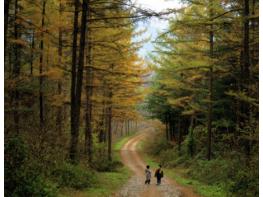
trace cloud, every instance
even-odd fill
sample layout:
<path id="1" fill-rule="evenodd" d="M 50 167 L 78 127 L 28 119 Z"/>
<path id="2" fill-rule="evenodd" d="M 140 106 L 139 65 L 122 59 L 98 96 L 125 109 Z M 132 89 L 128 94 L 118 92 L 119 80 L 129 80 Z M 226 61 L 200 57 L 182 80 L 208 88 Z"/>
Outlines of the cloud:
<path id="1" fill-rule="evenodd" d="M 163 20 L 155 17 L 152 17 L 149 21 L 145 23 L 141 22 L 138 25 L 138 29 L 142 29 L 147 28 L 147 31 L 142 35 L 142 39 L 145 38 L 151 37 L 151 41 L 145 43 L 143 47 L 139 50 L 139 55 L 145 58 L 147 55 L 147 53 L 151 52 L 154 48 L 152 43 L 156 38 L 158 34 L 158 33 L 162 32 L 168 28 L 168 22 L 167 20 Z M 183 5 L 181 5 L 179 0 L 135 0 L 136 4 L 142 8 L 145 8 L 150 9 L 157 12 L 163 11 L 166 9 L 179 8 Z"/>
<path id="2" fill-rule="evenodd" d="M 148 8 L 158 12 L 161 11 L 162 11 L 168 8 L 179 8 L 181 5 L 179 0 L 135 0 L 136 4 L 144 8 Z"/>

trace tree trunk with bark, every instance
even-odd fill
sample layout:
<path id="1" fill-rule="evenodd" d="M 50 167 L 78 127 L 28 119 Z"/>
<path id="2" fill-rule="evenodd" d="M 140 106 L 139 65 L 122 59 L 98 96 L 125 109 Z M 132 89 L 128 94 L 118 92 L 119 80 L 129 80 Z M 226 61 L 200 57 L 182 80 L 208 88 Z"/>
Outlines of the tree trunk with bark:
<path id="1" fill-rule="evenodd" d="M 31 52 L 30 57 L 30 75 L 33 76 L 33 68 L 34 56 L 35 42 L 35 32 L 33 29 L 32 36 L 31 46 L 31 50 L 30 54 Z"/>
<path id="2" fill-rule="evenodd" d="M 213 95 L 213 61 L 209 69 L 209 84 L 208 89 L 209 93 L 208 113 L 208 119 L 207 128 L 208 132 L 207 141 L 207 159 L 209 160 L 211 159 L 211 155 L 212 149 L 211 151 L 212 139 L 212 119 L 213 113 L 212 115 Z M 210 29 L 209 36 L 210 50 L 210 54 L 209 54 L 212 61 L 214 54 L 214 35 L 213 24 L 211 24 Z M 210 16 L 212 19 L 213 15 L 213 11 L 211 7 L 210 9 Z M 212 7 L 212 2 L 210 2 L 210 3 Z M 211 22 L 213 22 L 212 20 Z"/>
<path id="3" fill-rule="evenodd" d="M 11 92 L 12 97 L 11 99 L 13 103 L 14 101 L 14 112 L 13 117 L 14 115 L 14 120 L 15 130 L 18 135 L 20 129 L 19 126 L 19 121 L 20 119 L 18 110 L 19 106 L 19 94 L 17 81 L 16 83 L 15 89 L 12 94 Z M 20 59 L 21 51 L 21 46 L 18 44 L 14 44 L 14 57 L 13 74 L 13 78 L 16 80 L 17 80 L 20 74 L 20 69 L 21 63 Z M 19 10 L 19 1 L 17 0 L 15 0 L 15 11 L 14 18 L 15 22 L 14 27 L 14 34 L 15 40 L 21 39 L 20 38 L 19 26 L 17 23 L 18 14 Z"/>
<path id="4" fill-rule="evenodd" d="M 63 34 L 61 25 L 60 23 L 60 27 L 58 29 L 59 33 L 58 42 L 58 62 L 59 66 L 62 66 L 62 58 L 63 48 L 62 44 L 63 40 Z M 62 134 L 62 118 L 63 104 L 61 105 L 59 105 L 57 109 L 56 121 L 57 131 L 60 134 Z M 62 93 L 62 83 L 60 78 L 58 81 L 58 90 L 57 90 L 59 95 L 63 94 Z M 61 0 L 60 0 L 59 11 L 60 18 L 62 18 L 62 14 L 63 10 L 62 8 L 62 4 Z"/>
<path id="5" fill-rule="evenodd" d="M 8 26 L 9 20 L 9 12 L 10 0 L 4 0 L 4 51 L 6 51 L 7 39 Z"/>
<path id="6" fill-rule="evenodd" d="M 43 86 L 44 78 L 42 75 L 43 71 L 43 67 L 44 49 L 44 36 L 45 20 L 46 4 L 46 0 L 43 0 L 42 3 L 42 16 L 41 29 L 41 33 L 40 50 L 39 67 L 39 119 L 40 129 L 41 131 L 44 127 L 44 105 Z"/>
<path id="7" fill-rule="evenodd" d="M 92 162 L 92 127 L 91 123 L 92 119 L 92 104 L 91 99 L 93 90 L 92 87 L 93 82 L 92 59 L 92 51 L 91 40 L 90 36 L 88 36 L 89 40 L 89 44 L 87 52 L 87 60 L 86 79 L 86 109 L 85 120 L 86 124 L 85 133 L 85 150 L 88 157 L 89 164 L 90 163 Z M 90 18 L 90 11 L 88 11 L 88 18 Z M 90 35 L 90 29 L 88 29 L 88 35 Z"/>
<path id="8" fill-rule="evenodd" d="M 88 2 L 88 0 L 83 0 L 82 7 L 82 11 L 81 24 L 80 33 L 79 52 L 79 56 L 78 69 L 76 75 L 76 83 L 75 92 L 74 96 L 75 98 L 73 102 L 74 103 L 73 108 L 73 114 L 75 115 L 73 118 L 73 126 L 71 132 L 71 139 L 70 154 L 70 158 L 73 163 L 77 162 L 77 151 L 78 145 L 80 116 L 81 98 L 82 91 L 83 77 L 84 58 L 85 50 L 86 31 L 87 23 Z"/>

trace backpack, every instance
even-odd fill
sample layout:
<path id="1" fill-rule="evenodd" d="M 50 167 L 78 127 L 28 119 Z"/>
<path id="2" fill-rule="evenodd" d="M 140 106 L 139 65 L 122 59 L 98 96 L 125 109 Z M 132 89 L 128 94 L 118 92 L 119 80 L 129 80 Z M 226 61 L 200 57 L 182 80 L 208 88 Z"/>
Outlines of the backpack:
<path id="1" fill-rule="evenodd" d="M 162 170 L 160 173 L 160 174 L 163 179 L 164 174 Z"/>
<path id="2" fill-rule="evenodd" d="M 158 168 L 155 172 L 154 177 L 157 177 L 158 172 L 159 174 L 159 170 Z"/>

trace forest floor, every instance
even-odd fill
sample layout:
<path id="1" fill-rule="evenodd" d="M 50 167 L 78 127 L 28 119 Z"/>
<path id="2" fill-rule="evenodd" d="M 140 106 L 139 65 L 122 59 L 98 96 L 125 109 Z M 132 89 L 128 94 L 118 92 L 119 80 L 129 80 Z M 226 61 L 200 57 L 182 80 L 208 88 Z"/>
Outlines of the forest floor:
<path id="1" fill-rule="evenodd" d="M 132 170 L 133 176 L 129 180 L 122 188 L 121 190 L 113 195 L 113 197 L 179 197 L 183 196 L 188 197 L 198 197 L 198 195 L 193 192 L 192 188 L 183 186 L 179 184 L 173 180 L 165 176 L 162 181 L 161 185 L 157 186 L 155 178 L 153 176 L 155 169 L 151 169 L 152 173 L 152 180 L 150 185 L 144 185 L 145 177 L 144 172 L 146 164 L 144 160 L 142 159 L 143 157 L 138 145 L 144 140 L 148 138 L 148 135 L 152 135 L 151 128 L 146 128 L 137 135 L 133 137 L 125 143 L 121 149 L 120 153 L 121 155 L 122 161 L 128 168 Z"/>

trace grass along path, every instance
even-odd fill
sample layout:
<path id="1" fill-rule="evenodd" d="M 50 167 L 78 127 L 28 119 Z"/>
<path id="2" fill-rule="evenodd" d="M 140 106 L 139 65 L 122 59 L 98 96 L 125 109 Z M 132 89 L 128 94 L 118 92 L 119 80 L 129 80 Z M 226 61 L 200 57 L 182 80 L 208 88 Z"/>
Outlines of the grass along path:
<path id="1" fill-rule="evenodd" d="M 114 172 L 97 172 L 96 175 L 96 183 L 90 188 L 85 189 L 80 191 L 81 190 L 76 190 L 69 188 L 64 188 L 59 196 L 60 197 L 107 197 L 111 194 L 117 191 L 127 182 L 131 175 L 132 174 L 130 170 L 125 166 L 122 166 L 118 171 Z M 136 134 L 131 134 L 133 135 L 126 136 L 119 139 L 114 143 L 113 148 L 113 156 L 115 160 L 120 161 L 121 161 L 120 155 L 119 152 L 121 148 L 131 137 L 135 135 Z"/>
<path id="2" fill-rule="evenodd" d="M 191 178 L 187 176 L 187 169 L 185 168 L 164 168 L 164 175 L 174 180 L 180 185 L 188 187 L 198 194 L 204 197 L 226 197 L 227 193 L 222 189 L 218 186 L 214 186 L 205 184 L 199 181 L 192 179 Z M 141 141 L 138 145 L 138 149 L 140 150 L 141 155 L 147 164 L 151 166 L 151 169 L 155 169 L 158 168 L 159 162 L 158 163 L 158 158 L 155 158 L 151 156 L 144 151 L 145 141 Z"/>

